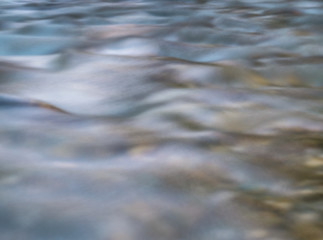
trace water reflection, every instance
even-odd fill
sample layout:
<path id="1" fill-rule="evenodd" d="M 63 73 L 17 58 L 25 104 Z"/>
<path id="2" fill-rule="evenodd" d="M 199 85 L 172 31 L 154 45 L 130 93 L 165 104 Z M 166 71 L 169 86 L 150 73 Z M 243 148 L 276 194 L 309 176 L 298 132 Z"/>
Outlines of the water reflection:
<path id="1" fill-rule="evenodd" d="M 250 0 L 228 1 L 119 1 L 61 0 L 15 1 L 11 0 L 0 3 L 0 230 L 0 239 L 96 239 L 131 240 L 135 239 L 300 240 L 319 240 L 323 238 L 322 189 L 323 160 L 322 25 L 323 3 L 319 1 L 254 1 Z"/>

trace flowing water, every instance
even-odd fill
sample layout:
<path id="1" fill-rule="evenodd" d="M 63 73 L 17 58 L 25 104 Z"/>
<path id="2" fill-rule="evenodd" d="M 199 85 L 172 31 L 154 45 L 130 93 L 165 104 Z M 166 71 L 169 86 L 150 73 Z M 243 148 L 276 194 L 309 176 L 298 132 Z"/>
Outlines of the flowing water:
<path id="1" fill-rule="evenodd" d="M 323 16 L 323 2 L 319 0 L 277 0 L 175 1 L 139 0 L 135 1 L 81 0 L 1 0 L 0 5 L 0 240 L 258 240 L 323 240 Z"/>

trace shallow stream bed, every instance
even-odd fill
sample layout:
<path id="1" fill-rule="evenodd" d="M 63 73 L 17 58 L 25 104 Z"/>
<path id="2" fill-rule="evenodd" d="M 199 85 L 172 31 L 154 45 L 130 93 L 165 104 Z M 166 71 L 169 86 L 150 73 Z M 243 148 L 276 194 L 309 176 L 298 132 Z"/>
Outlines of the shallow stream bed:
<path id="1" fill-rule="evenodd" d="M 298 240 L 323 240 L 323 2 L 319 0 L 231 0 L 221 1 L 113 0 L 1 0 L 0 5 L 0 240 Z"/>

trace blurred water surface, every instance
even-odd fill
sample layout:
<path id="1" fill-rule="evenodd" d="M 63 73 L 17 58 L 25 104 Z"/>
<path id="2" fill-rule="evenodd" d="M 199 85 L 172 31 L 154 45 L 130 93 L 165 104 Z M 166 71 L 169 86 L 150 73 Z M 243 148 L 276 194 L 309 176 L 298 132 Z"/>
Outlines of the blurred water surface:
<path id="1" fill-rule="evenodd" d="M 281 0 L 174 1 L 140 0 L 136 1 L 80 0 L 2 0 L 0 4 L 0 239 L 5 240 L 108 240 L 323 240 L 323 234 L 323 30 L 323 1 Z"/>

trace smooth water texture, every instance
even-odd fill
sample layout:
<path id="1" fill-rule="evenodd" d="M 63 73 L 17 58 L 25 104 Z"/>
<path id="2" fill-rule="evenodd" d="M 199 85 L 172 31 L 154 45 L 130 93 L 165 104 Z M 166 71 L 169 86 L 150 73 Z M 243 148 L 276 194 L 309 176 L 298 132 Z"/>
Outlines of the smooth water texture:
<path id="1" fill-rule="evenodd" d="M 277 0 L 175 1 L 139 0 L 135 1 L 81 0 L 2 0 L 0 4 L 0 240 L 262 240 L 323 240 L 323 11 L 323 2 L 319 0 Z"/>

